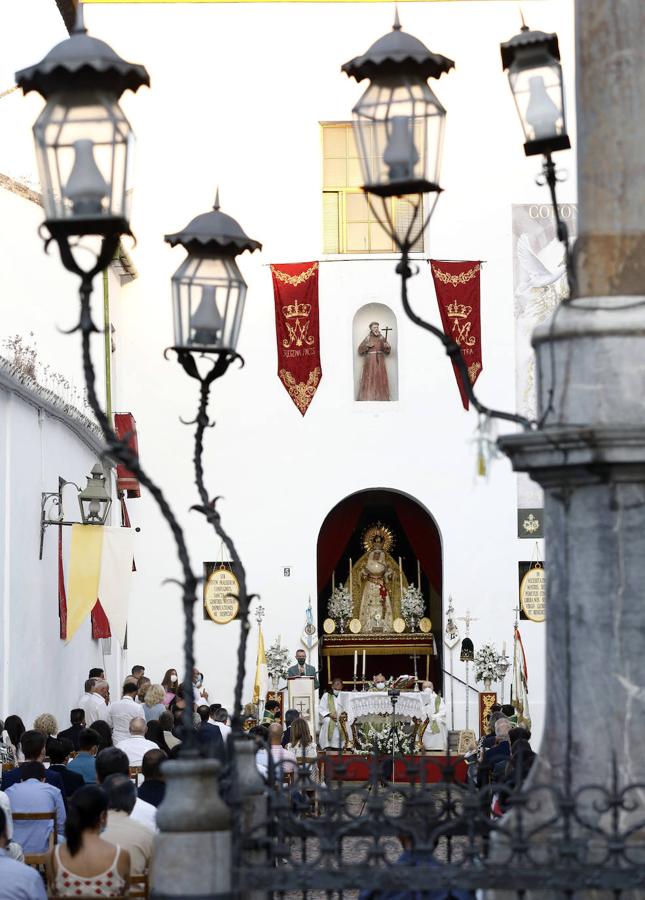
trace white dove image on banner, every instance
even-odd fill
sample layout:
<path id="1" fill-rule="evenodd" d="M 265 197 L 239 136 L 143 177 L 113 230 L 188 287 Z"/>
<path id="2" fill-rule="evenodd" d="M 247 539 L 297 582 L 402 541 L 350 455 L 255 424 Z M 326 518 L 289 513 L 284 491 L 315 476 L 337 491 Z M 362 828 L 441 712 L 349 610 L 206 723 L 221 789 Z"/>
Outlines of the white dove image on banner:
<path id="1" fill-rule="evenodd" d="M 117 639 L 122 648 L 124 644 L 132 579 L 132 565 L 135 533 L 129 528 L 74 524 L 72 528 L 70 554 L 68 566 L 68 584 L 67 601 L 68 615 L 66 640 L 70 641 L 99 598 L 109 620 L 112 633 Z"/>

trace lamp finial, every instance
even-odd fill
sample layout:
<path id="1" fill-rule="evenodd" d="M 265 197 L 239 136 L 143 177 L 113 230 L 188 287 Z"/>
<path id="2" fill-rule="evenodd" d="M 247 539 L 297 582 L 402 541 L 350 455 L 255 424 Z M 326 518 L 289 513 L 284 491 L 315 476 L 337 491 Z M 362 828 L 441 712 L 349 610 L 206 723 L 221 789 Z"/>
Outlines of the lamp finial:
<path id="1" fill-rule="evenodd" d="M 522 8 L 520 6 L 519 10 L 521 19 L 521 32 L 525 32 L 529 30 L 529 28 L 525 20 Z"/>
<path id="2" fill-rule="evenodd" d="M 393 31 L 400 31 L 402 26 L 401 25 L 399 17 L 398 4 L 395 4 L 395 17 L 393 27 Z"/>
<path id="3" fill-rule="evenodd" d="M 78 2 L 76 9 L 76 17 L 74 26 L 72 34 L 80 34 L 87 33 L 87 30 L 84 24 L 84 5 L 82 2 Z"/>
<path id="4" fill-rule="evenodd" d="M 218 212 L 220 209 L 219 187 L 219 186 L 219 184 L 216 190 L 216 194 L 215 201 L 213 209 Z"/>

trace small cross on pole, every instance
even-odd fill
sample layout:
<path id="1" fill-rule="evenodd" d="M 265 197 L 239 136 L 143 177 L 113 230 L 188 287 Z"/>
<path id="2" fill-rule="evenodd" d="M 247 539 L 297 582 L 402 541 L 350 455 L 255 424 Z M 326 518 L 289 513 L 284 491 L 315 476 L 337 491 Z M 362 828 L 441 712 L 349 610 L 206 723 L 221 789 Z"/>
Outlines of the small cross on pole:
<path id="1" fill-rule="evenodd" d="M 383 329 L 385 341 L 386 340 L 387 342 L 388 338 L 388 334 L 390 330 L 394 329 L 389 326 L 385 326 Z"/>

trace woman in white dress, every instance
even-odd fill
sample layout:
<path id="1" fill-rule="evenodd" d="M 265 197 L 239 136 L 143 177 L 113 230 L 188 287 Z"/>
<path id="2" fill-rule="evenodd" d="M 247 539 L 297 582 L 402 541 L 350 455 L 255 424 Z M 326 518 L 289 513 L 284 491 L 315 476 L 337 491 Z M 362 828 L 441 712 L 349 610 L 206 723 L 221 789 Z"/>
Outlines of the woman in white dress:
<path id="1" fill-rule="evenodd" d="M 101 831 L 106 827 L 108 802 L 106 792 L 97 785 L 86 785 L 76 791 L 70 801 L 65 827 L 66 844 L 57 844 L 49 856 L 47 864 L 48 884 L 54 888 L 54 896 L 115 897 L 128 895 L 130 879 L 130 856 L 127 851 L 101 838 Z"/>
<path id="2" fill-rule="evenodd" d="M 308 726 L 306 721 L 301 717 L 294 720 L 291 725 L 291 740 L 286 749 L 292 751 L 295 755 L 297 759 L 299 767 L 305 767 L 310 780 L 315 784 L 320 784 L 321 780 L 318 765 L 318 753 L 316 744 L 313 740 Z"/>

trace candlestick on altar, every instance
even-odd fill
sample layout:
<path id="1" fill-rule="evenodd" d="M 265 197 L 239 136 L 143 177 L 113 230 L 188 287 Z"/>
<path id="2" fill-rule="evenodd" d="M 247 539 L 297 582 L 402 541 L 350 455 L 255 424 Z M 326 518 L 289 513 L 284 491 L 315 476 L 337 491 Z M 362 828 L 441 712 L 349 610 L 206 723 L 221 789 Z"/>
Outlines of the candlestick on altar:
<path id="1" fill-rule="evenodd" d="M 354 652 L 354 675 L 353 679 L 354 683 L 354 690 L 356 690 L 357 675 L 358 657 L 358 652 L 356 649 Z"/>
<path id="2" fill-rule="evenodd" d="M 352 564 L 352 560 L 350 557 L 349 562 L 349 590 L 350 596 L 353 603 L 353 581 Z"/>
<path id="3" fill-rule="evenodd" d="M 417 562 L 417 586 L 419 591 L 421 591 L 421 572 L 420 563 L 418 559 Z"/>
<path id="4" fill-rule="evenodd" d="M 335 590 L 335 571 L 333 571 L 332 574 L 332 594 Z"/>
<path id="5" fill-rule="evenodd" d="M 399 565 L 400 595 L 400 601 L 403 597 L 403 580 L 402 563 L 402 559 L 399 555 L 398 561 Z"/>
<path id="6" fill-rule="evenodd" d="M 366 677 L 366 651 L 364 647 L 363 649 L 363 659 L 362 672 L 363 690 L 365 685 Z"/>

